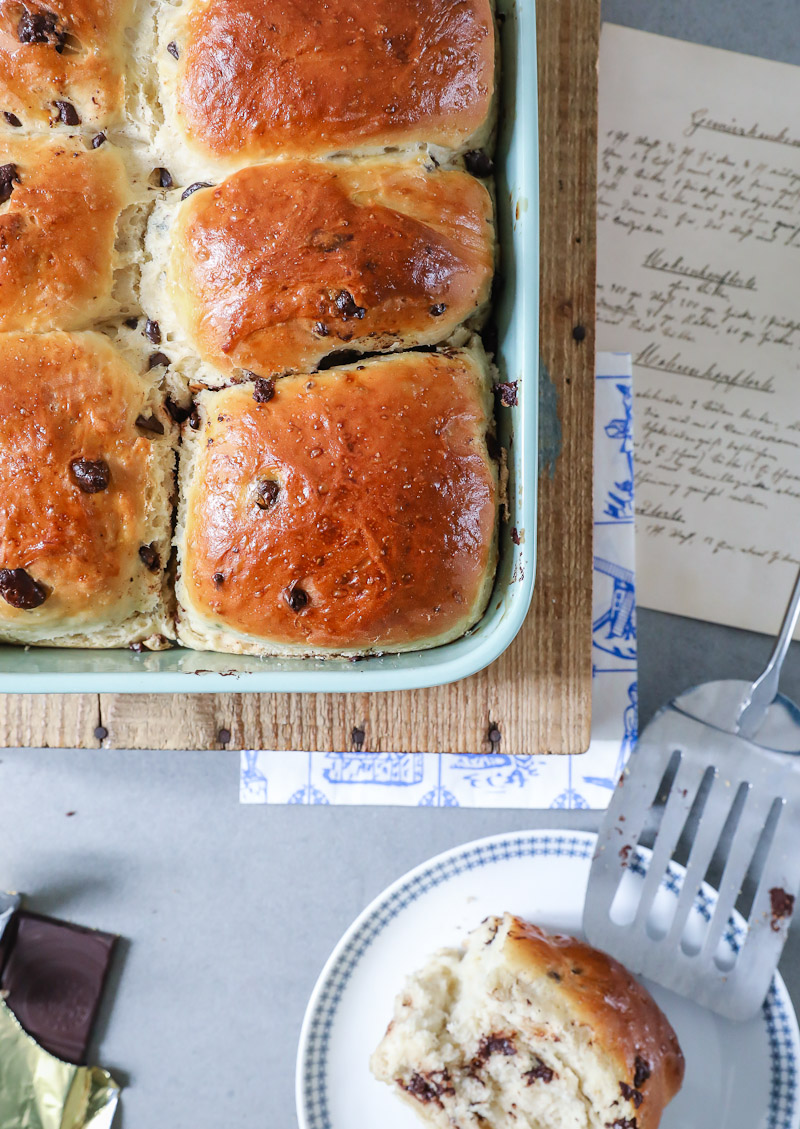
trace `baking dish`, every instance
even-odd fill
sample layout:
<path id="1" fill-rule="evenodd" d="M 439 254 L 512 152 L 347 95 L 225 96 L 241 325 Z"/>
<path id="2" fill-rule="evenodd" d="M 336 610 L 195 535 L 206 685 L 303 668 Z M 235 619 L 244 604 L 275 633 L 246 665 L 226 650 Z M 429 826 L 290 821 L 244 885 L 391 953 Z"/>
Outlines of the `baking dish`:
<path id="1" fill-rule="evenodd" d="M 59 693 L 353 692 L 413 689 L 456 681 L 482 670 L 503 652 L 519 630 L 529 606 L 534 584 L 536 536 L 539 276 L 538 231 L 538 138 L 535 3 L 531 0 L 498 0 L 501 47 L 500 134 L 496 161 L 498 229 L 502 283 L 495 313 L 499 331 L 497 361 L 503 381 L 517 382 L 517 406 L 498 405 L 498 438 L 509 453 L 508 520 L 501 523 L 499 568 L 491 602 L 481 622 L 464 637 L 438 648 L 357 660 L 262 658 L 177 649 L 159 652 L 0 647 L 0 692 Z"/>

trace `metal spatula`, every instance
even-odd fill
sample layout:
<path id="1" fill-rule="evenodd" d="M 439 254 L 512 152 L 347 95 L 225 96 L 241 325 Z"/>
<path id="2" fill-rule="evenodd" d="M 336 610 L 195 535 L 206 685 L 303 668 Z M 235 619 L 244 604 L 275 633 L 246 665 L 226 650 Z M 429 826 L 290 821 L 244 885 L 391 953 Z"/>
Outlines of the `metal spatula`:
<path id="1" fill-rule="evenodd" d="M 777 692 L 781 667 L 800 612 L 800 574 L 767 669 L 754 684 L 732 681 L 702 684 L 671 701 L 644 730 L 615 791 L 603 823 L 591 869 L 582 922 L 589 942 L 617 957 L 631 969 L 731 1019 L 745 1020 L 755 1015 L 766 995 L 784 944 L 800 883 L 800 756 L 800 731 L 800 710 Z M 698 935 L 698 915 L 691 912 L 704 881 L 722 867 L 718 898 L 701 916 L 709 919 Z M 730 919 L 744 885 L 755 890 L 744 934 L 731 945 Z M 636 859 L 641 837 L 655 830 L 652 853 L 643 881 L 632 884 L 627 869 Z M 680 870 L 670 866 L 676 852 L 687 858 L 686 869 L 677 898 L 658 898 L 663 879 L 680 884 Z"/>

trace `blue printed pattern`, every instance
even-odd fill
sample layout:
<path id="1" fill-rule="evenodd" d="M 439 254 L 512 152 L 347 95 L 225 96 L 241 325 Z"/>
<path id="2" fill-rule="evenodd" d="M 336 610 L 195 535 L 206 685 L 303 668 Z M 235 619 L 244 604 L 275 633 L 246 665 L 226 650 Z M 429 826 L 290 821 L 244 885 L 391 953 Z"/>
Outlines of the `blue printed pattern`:
<path id="1" fill-rule="evenodd" d="M 594 835 L 573 835 L 558 832 L 514 835 L 481 843 L 445 858 L 432 861 L 427 867 L 412 874 L 401 886 L 391 889 L 344 945 L 323 983 L 308 1030 L 303 1067 L 303 1090 L 307 1129 L 334 1129 L 328 1108 L 328 1056 L 331 1032 L 342 997 L 354 971 L 374 940 L 405 908 L 426 893 L 462 873 L 506 860 L 539 857 L 569 857 L 590 860 L 596 843 Z M 797 1045 L 788 998 L 774 980 L 762 1009 L 769 1040 L 771 1073 L 769 1107 L 762 1129 L 795 1129 L 798 1111 Z M 706 886 L 699 893 L 694 905 L 706 921 L 710 919 L 717 893 Z M 680 891 L 682 871 L 672 863 L 661 885 L 677 898 Z M 737 951 L 745 930 L 731 918 L 724 940 Z M 642 877 L 646 872 L 648 855 L 638 851 L 629 862 L 630 869 Z"/>
<path id="2" fill-rule="evenodd" d="M 579 757 L 550 757 L 494 753 L 463 756 L 357 751 L 342 753 L 275 753 L 249 750 L 242 755 L 240 800 L 249 803 L 349 804 L 580 809 L 605 807 L 637 736 L 637 681 L 634 566 L 632 402 L 630 356 L 622 354 L 599 354 L 596 387 L 595 440 L 595 557 L 593 619 L 593 705 L 592 744 L 588 753 Z"/>

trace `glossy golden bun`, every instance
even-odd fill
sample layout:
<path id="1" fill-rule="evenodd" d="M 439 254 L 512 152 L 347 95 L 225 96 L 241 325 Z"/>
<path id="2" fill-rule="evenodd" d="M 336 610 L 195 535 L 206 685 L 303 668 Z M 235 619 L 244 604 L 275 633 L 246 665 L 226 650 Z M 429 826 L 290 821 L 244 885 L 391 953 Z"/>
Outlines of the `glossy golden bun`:
<path id="1" fill-rule="evenodd" d="M 159 647 L 159 635 L 169 633 L 165 573 L 169 558 L 175 430 L 154 382 L 138 374 L 103 335 L 95 333 L 68 334 L 56 332 L 42 335 L 0 334 L 0 641 L 57 646 L 118 646 L 146 640 Z"/>
<path id="2" fill-rule="evenodd" d="M 197 157 L 241 163 L 277 155 L 307 156 L 426 143 L 452 148 L 484 145 L 490 132 L 496 46 L 491 0 L 331 0 L 324 4 L 301 0 L 288 5 L 280 0 L 195 0 L 165 14 L 161 24 L 159 66 L 167 125 L 180 131 Z"/>
<path id="3" fill-rule="evenodd" d="M 242 169 L 217 186 L 198 190 L 180 205 L 171 227 L 157 215 L 150 230 L 154 264 L 145 304 L 174 310 L 174 337 L 226 377 L 241 370 L 263 376 L 313 370 L 324 356 L 337 350 L 379 351 L 445 341 L 465 320 L 478 324 L 488 305 L 495 256 L 492 202 L 483 184 L 461 171 L 427 168 L 423 162 L 381 159 L 352 162 L 283 161 Z M 167 295 L 158 295 L 158 276 L 166 277 Z"/>
<path id="4" fill-rule="evenodd" d="M 109 146 L 93 150 L 74 137 L 57 140 L 0 137 L 0 198 L 6 201 L 0 208 L 0 331 L 74 330 L 87 327 L 94 321 L 119 313 L 120 305 L 113 295 L 114 270 L 122 264 L 122 256 L 116 252 L 117 226 L 121 213 L 131 200 L 131 189 L 119 154 Z"/>
<path id="5" fill-rule="evenodd" d="M 133 6 L 130 0 L 0 0 L 0 132 L 16 128 L 4 115 L 12 114 L 25 128 L 102 127 L 121 121 L 124 107 L 126 54 L 124 32 Z"/>
<path id="6" fill-rule="evenodd" d="M 482 615 L 492 587 L 496 557 L 498 472 L 487 451 L 486 435 L 493 428 L 491 391 L 485 357 L 479 348 L 442 354 L 406 353 L 316 374 L 238 385 L 219 392 L 202 392 L 197 401 L 202 423 L 198 430 L 185 426 L 180 472 L 178 638 L 191 647 L 252 654 L 361 653 L 431 647 L 461 635 Z"/>

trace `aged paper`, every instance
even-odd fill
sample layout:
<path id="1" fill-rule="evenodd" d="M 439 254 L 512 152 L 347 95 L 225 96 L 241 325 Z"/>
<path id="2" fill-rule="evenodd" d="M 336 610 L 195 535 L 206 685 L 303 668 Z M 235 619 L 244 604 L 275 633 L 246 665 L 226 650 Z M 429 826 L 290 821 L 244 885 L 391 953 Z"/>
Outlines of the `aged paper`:
<path id="1" fill-rule="evenodd" d="M 776 631 L 800 561 L 800 69 L 607 24 L 601 36 L 598 220 L 598 348 L 633 353 L 634 387 L 637 595 L 642 606 L 770 633 Z"/>

